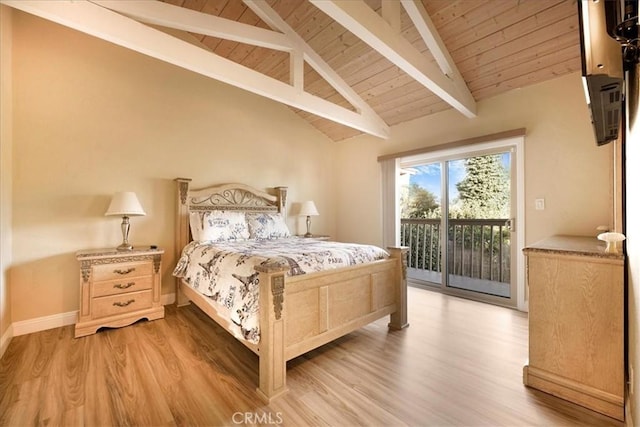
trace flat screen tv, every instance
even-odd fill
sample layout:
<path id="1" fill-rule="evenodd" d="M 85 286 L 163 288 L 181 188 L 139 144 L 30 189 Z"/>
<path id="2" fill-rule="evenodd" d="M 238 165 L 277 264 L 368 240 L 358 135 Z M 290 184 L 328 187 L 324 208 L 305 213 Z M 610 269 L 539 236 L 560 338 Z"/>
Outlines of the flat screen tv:
<path id="1" fill-rule="evenodd" d="M 585 93 L 590 111 L 597 144 L 603 145 L 617 139 L 622 117 L 624 69 L 621 43 L 616 38 L 615 31 L 621 21 L 620 0 L 578 0 L 583 81 L 585 88 Z"/>

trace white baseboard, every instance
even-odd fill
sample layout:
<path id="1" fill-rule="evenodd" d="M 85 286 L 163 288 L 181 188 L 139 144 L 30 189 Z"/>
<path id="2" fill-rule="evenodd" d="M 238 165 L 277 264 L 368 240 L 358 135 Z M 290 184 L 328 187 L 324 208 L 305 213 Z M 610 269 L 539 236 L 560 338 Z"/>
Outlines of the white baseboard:
<path id="1" fill-rule="evenodd" d="M 13 323 L 2 337 L 0 341 L 0 358 L 8 344 L 8 341 L 14 336 L 18 336 L 42 331 L 46 330 L 75 324 L 77 320 L 77 311 L 68 312 L 21 321 Z M 175 293 L 161 295 L 161 302 L 164 306 L 175 302 Z"/>
<path id="2" fill-rule="evenodd" d="M 4 354 L 4 353 L 8 347 L 12 338 L 13 338 L 13 325 L 11 324 L 0 338 L 0 359 Z"/>
<path id="3" fill-rule="evenodd" d="M 625 400 L 625 425 L 631 427 L 635 427 L 635 424 L 633 423 L 633 419 L 631 407 L 631 402 L 629 397 L 629 393 L 627 392 L 627 396 Z M 627 391 L 628 391 L 628 387 L 627 386 Z"/>
<path id="4" fill-rule="evenodd" d="M 165 294 L 161 295 L 161 302 L 163 305 L 167 305 L 172 304 L 175 302 L 175 293 L 171 293 L 169 294 Z"/>
<path id="5" fill-rule="evenodd" d="M 18 336 L 41 331 L 65 326 L 75 324 L 77 319 L 78 311 L 71 311 L 73 312 L 68 312 L 21 321 L 13 323 L 13 335 Z"/>

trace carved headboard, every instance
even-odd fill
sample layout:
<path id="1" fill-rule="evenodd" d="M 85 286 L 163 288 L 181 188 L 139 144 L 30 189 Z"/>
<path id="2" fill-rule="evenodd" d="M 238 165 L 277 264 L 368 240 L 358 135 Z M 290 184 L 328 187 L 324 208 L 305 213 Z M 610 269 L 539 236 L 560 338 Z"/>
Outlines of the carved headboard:
<path id="1" fill-rule="evenodd" d="M 279 212 L 286 218 L 286 203 L 287 187 L 274 187 L 275 196 L 244 184 L 225 184 L 212 186 L 200 189 L 190 190 L 189 185 L 192 179 L 184 178 L 175 179 L 177 186 L 176 237 L 176 260 L 180 258 L 182 249 L 190 242 L 189 212 L 196 211 L 229 210 L 252 212 Z"/>

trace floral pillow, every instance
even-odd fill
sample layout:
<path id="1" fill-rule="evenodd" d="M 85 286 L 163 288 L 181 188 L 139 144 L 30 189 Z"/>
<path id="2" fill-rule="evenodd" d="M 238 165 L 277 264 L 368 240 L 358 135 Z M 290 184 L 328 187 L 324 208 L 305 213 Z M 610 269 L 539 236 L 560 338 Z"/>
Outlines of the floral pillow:
<path id="1" fill-rule="evenodd" d="M 291 234 L 281 213 L 251 213 L 247 215 L 247 221 L 249 229 L 250 238 L 257 239 L 270 239 L 290 237 Z"/>
<path id="2" fill-rule="evenodd" d="M 192 232 L 192 239 L 198 241 L 216 241 L 239 240 L 244 240 L 249 238 L 249 232 L 244 212 L 226 211 L 211 211 L 207 212 L 190 212 L 190 224 Z"/>

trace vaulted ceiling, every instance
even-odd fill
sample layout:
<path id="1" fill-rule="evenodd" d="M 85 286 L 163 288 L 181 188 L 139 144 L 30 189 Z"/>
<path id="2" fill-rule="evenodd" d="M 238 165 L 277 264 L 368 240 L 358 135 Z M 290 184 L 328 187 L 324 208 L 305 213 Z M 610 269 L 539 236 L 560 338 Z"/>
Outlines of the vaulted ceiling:
<path id="1" fill-rule="evenodd" d="M 218 0 L 161 0 L 166 4 L 179 7 L 149 10 L 149 1 L 95 1 L 90 4 L 152 26 L 152 30 L 168 34 L 227 61 L 213 64 L 203 57 L 202 63 L 182 65 L 187 59 L 168 61 L 229 83 L 271 97 L 290 106 L 295 112 L 333 140 L 339 141 L 365 132 L 387 138 L 390 126 L 452 108 L 458 110 L 462 121 L 476 115 L 475 102 L 514 89 L 548 80 L 580 69 L 579 31 L 576 0 Z M 123 27 L 104 38 L 134 49 L 153 56 L 154 47 L 132 39 L 118 43 L 126 31 Z M 57 11 L 37 13 L 68 26 L 69 16 Z M 25 10 L 25 3 L 39 3 L 39 10 L 50 7 L 39 2 L 14 0 L 1 2 Z M 262 85 L 257 73 L 242 77 L 245 68 L 269 77 Z M 233 61 L 227 74 L 220 77 L 216 73 Z M 205 15 L 223 18 L 211 22 L 198 20 Z M 231 21 L 245 25 L 222 30 Z M 99 36 L 110 31 L 104 30 L 85 31 Z M 161 52 L 154 55 L 162 59 L 168 54 Z M 208 63 L 213 69 L 202 71 Z"/>

